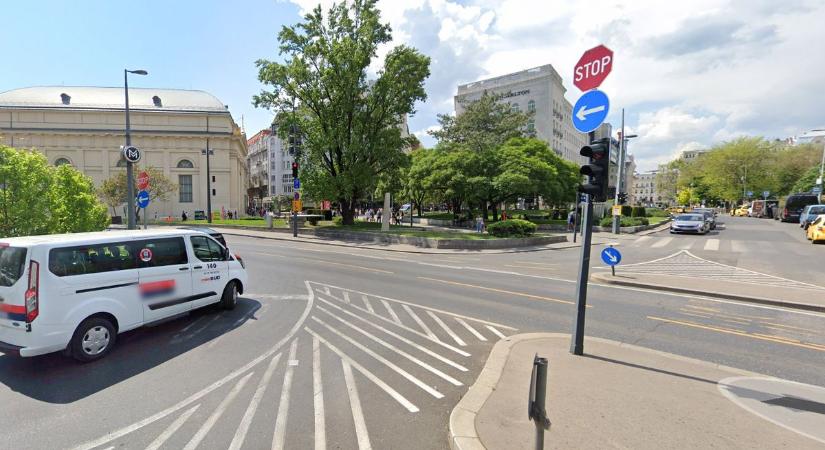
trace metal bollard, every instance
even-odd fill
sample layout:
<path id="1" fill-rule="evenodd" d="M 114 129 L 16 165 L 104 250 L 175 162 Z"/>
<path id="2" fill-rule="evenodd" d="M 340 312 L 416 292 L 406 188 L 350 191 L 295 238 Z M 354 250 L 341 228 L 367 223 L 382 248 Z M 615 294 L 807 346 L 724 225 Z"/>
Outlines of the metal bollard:
<path id="1" fill-rule="evenodd" d="M 535 421 L 536 431 L 536 450 L 543 450 L 544 438 L 544 431 L 550 429 L 551 423 L 546 413 L 545 404 L 548 362 L 546 358 L 541 358 L 536 354 L 534 358 L 528 402 L 528 419 Z"/>

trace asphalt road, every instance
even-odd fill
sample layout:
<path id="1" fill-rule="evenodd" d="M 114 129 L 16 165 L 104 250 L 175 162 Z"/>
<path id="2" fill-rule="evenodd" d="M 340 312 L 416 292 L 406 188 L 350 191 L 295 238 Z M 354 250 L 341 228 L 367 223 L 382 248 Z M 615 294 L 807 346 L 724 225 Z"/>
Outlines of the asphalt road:
<path id="1" fill-rule="evenodd" d="M 123 334 L 114 353 L 96 364 L 78 365 L 58 354 L 24 360 L 0 354 L 0 421 L 4 448 L 307 448 L 323 443 L 332 448 L 446 448 L 448 413 L 478 375 L 493 344 L 507 334 L 536 331 L 570 332 L 578 249 L 498 254 L 423 255 L 229 236 L 230 246 L 246 259 L 251 283 L 235 312 L 199 311 L 159 326 Z M 825 315 L 628 288 L 590 285 L 586 333 L 810 384 L 825 385 Z M 717 235 L 672 237 L 665 232 L 643 237 L 623 236 L 615 240 L 628 264 L 664 257 L 685 249 L 707 259 L 815 283 L 815 264 L 809 272 L 801 269 L 821 256 L 825 247 L 808 245 L 798 227 L 766 220 L 729 218 Z M 594 248 L 594 267 L 599 267 L 598 248 Z"/>

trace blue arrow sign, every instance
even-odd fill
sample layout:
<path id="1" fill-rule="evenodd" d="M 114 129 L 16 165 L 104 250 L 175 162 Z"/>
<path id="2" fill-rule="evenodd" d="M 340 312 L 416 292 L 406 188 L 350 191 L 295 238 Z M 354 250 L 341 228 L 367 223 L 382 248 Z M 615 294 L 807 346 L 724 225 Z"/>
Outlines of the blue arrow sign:
<path id="1" fill-rule="evenodd" d="M 571 118 L 574 126 L 578 131 L 585 133 L 592 131 L 599 127 L 604 121 L 609 111 L 609 100 L 607 96 L 604 92 L 597 90 L 591 90 L 582 95 L 574 105 Z"/>
<path id="2" fill-rule="evenodd" d="M 767 198 L 770 194 L 770 191 L 766 191 L 768 190 L 764 191 L 763 192 L 763 197 Z"/>
<path id="3" fill-rule="evenodd" d="M 748 196 L 746 197 L 750 197 L 749 198 L 753 196 L 753 192 L 751 191 L 747 191 L 746 195 Z"/>
<path id="4" fill-rule="evenodd" d="M 621 261 L 621 256 L 620 252 L 616 249 L 612 247 L 604 248 L 601 253 L 601 257 L 603 261 L 606 265 L 613 266 L 618 265 Z"/>
<path id="5" fill-rule="evenodd" d="M 293 185 L 294 189 L 299 189 L 300 187 L 300 180 L 296 178 L 294 181 Z"/>
<path id="6" fill-rule="evenodd" d="M 144 209 L 149 205 L 150 201 L 150 197 L 148 192 L 146 191 L 140 191 L 138 194 L 136 199 L 138 207 Z"/>
<path id="7" fill-rule="evenodd" d="M 820 186 L 816 186 L 812 189 L 812 193 L 816 194 L 820 194 L 822 191 L 822 187 Z"/>

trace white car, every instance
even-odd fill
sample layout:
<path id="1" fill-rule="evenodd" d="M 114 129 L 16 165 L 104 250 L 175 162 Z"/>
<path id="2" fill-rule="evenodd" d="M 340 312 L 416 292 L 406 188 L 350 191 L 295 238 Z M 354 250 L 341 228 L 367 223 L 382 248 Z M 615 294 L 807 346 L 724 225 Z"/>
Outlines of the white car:
<path id="1" fill-rule="evenodd" d="M 196 231 L 175 229 L 156 231 L 117 231 L 24 237 L 0 239 L 0 351 L 27 357 L 63 350 L 79 361 L 87 362 L 101 358 L 111 351 L 119 333 L 219 302 L 223 308 L 232 310 L 248 281 L 243 260 L 206 234 Z"/>

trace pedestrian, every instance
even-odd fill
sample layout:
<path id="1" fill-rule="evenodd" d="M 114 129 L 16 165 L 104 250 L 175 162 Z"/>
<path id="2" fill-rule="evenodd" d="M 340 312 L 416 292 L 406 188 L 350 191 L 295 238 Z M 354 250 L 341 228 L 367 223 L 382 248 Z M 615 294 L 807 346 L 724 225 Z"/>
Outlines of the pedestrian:
<path id="1" fill-rule="evenodd" d="M 182 216 L 182 221 L 184 221 L 184 223 L 187 219 L 187 215 L 185 209 L 182 213 L 181 218 Z"/>
<path id="2" fill-rule="evenodd" d="M 568 222 L 568 231 L 570 231 L 574 230 L 576 219 L 576 210 L 574 209 L 569 212 L 568 217 L 567 224 Z"/>
<path id="3" fill-rule="evenodd" d="M 478 234 L 479 233 L 481 232 L 483 220 L 481 216 L 480 215 L 476 217 L 475 224 L 475 230 Z"/>

